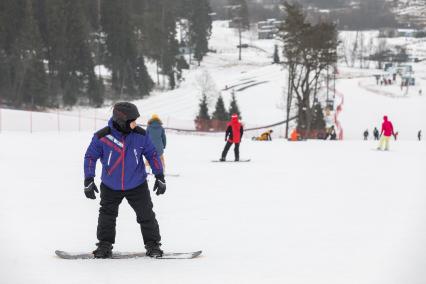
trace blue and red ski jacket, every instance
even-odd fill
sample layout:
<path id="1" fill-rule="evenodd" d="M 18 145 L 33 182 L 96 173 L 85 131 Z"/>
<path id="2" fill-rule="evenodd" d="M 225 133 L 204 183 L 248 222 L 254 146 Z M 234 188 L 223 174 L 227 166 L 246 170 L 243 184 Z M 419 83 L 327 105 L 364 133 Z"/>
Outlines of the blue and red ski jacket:
<path id="1" fill-rule="evenodd" d="M 137 127 L 130 133 L 126 135 L 117 130 L 113 125 L 111 118 L 107 127 L 95 133 L 84 157 L 84 169 L 85 179 L 95 177 L 96 163 L 99 158 L 102 165 L 102 171 L 101 180 L 105 185 L 114 190 L 119 190 L 123 191 L 136 188 L 145 182 L 147 175 L 143 155 L 147 159 L 155 175 L 163 173 L 162 165 L 156 149 L 143 128 Z"/>

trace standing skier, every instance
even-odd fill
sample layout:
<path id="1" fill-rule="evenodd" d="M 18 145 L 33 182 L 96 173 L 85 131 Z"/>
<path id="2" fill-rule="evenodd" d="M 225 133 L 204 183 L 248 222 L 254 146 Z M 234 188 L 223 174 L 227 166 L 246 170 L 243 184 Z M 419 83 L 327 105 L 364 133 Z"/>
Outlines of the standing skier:
<path id="1" fill-rule="evenodd" d="M 142 155 L 148 160 L 156 179 L 153 190 L 158 195 L 166 193 L 166 186 L 163 171 L 159 156 L 153 144 L 146 134 L 145 130 L 137 126 L 136 119 L 140 116 L 137 108 L 133 103 L 121 102 L 114 105 L 112 118 L 108 121 L 108 126 L 95 133 L 84 157 L 84 172 L 85 176 L 84 185 L 84 192 L 87 198 L 96 199 L 97 186 L 94 182 L 96 163 L 99 158 L 102 164 L 100 204 L 97 232 L 98 243 L 97 248 L 93 253 L 95 258 L 110 258 L 115 240 L 116 226 L 116 220 L 120 203 L 125 198 L 136 213 L 137 221 L 140 225 L 147 256 L 154 257 L 161 257 L 163 253 L 161 249 L 159 226 L 156 219 L 146 179 L 147 175 Z"/>
<path id="2" fill-rule="evenodd" d="M 374 138 L 374 140 L 379 140 L 379 132 L 377 128 L 378 127 L 375 127 L 373 132 Z"/>
<path id="3" fill-rule="evenodd" d="M 364 138 L 364 140 L 368 140 L 368 138 L 369 134 L 368 129 L 366 129 L 363 134 Z"/>
<path id="4" fill-rule="evenodd" d="M 394 130 L 391 121 L 389 121 L 387 116 L 385 115 L 383 118 L 382 128 L 381 130 L 380 137 L 381 135 L 379 147 L 376 149 L 381 150 L 383 149 L 383 146 L 385 146 L 385 150 L 388 151 L 389 149 L 389 141 L 392 134 L 395 138 L 395 135 Z"/>
<path id="5" fill-rule="evenodd" d="M 228 123 L 225 135 L 225 141 L 227 141 L 221 156 L 220 161 L 225 161 L 226 159 L 227 154 L 233 143 L 234 147 L 235 161 L 239 161 L 239 147 L 243 133 L 243 127 L 241 123 L 239 122 L 237 114 L 233 114 L 231 117 L 231 121 Z"/>
<path id="6" fill-rule="evenodd" d="M 419 141 L 421 141 L 422 135 L 422 131 L 420 130 L 419 129 L 418 134 L 417 136 Z"/>
<path id="7" fill-rule="evenodd" d="M 163 169 L 163 171 L 165 171 L 165 167 L 164 150 L 166 147 L 166 142 L 167 142 L 164 128 L 162 126 L 162 122 L 157 114 L 153 114 L 151 118 L 148 122 L 147 133 L 155 147 L 160 158 L 162 163 Z"/>

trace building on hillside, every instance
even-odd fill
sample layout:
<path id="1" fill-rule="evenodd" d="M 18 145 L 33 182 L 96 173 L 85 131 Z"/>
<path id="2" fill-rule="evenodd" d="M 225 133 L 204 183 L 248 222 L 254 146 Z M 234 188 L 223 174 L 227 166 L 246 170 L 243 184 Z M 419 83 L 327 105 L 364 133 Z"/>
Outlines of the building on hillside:
<path id="1" fill-rule="evenodd" d="M 260 39 L 273 39 L 278 33 L 280 28 L 283 23 L 283 21 L 279 21 L 275 19 L 269 19 L 265 21 L 261 21 L 257 23 L 258 37 Z"/>
<path id="2" fill-rule="evenodd" d="M 276 6 L 281 4 L 283 2 L 280 0 L 252 0 L 252 2 L 262 5 L 264 9 L 267 9 L 272 10 L 276 8 Z"/>

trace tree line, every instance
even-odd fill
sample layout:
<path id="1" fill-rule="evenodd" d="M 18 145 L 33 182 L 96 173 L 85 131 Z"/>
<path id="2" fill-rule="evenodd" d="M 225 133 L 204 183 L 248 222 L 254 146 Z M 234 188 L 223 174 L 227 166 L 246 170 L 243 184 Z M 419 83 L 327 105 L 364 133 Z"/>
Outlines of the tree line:
<path id="1" fill-rule="evenodd" d="M 212 26 L 211 11 L 208 0 L 98 0 L 94 1 L 74 0 L 0 0 L 0 103 L 18 107 L 66 107 L 78 104 L 82 105 L 101 106 L 105 99 L 113 100 L 136 99 L 149 95 L 156 84 L 172 89 L 176 87 L 183 68 L 189 67 L 185 59 L 185 54 L 200 63 L 208 51 L 208 44 Z M 157 78 L 152 78 L 148 72 L 146 60 L 153 61 L 157 71 Z M 101 67 L 106 68 L 111 77 L 105 78 L 100 76 Z"/>

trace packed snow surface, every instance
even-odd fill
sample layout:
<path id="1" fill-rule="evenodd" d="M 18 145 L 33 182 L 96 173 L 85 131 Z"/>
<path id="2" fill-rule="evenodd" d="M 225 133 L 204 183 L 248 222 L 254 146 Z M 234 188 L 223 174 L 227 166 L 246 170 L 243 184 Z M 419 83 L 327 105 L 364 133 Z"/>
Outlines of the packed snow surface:
<path id="1" fill-rule="evenodd" d="M 184 251 L 203 250 L 202 256 L 192 260 L 158 260 L 150 259 L 114 260 L 62 260 L 54 256 L 55 249 L 89 252 L 95 248 L 99 195 L 96 201 L 86 199 L 83 192 L 83 168 L 82 158 L 93 133 L 6 133 L 0 133 L 0 171 L 2 175 L 2 197 L 0 201 L 0 275 L 1 283 L 195 283 L 368 283 L 375 284 L 424 283 L 426 276 L 426 195 L 425 188 L 426 148 L 424 142 L 404 141 L 392 142 L 390 152 L 372 150 L 378 145 L 373 141 L 311 141 L 291 143 L 280 139 L 269 142 L 257 142 L 247 139 L 242 142 L 241 157 L 253 159 L 248 163 L 212 163 L 211 159 L 218 159 L 224 143 L 223 138 L 169 134 L 169 145 L 166 150 L 167 171 L 181 175 L 167 178 L 167 193 L 162 196 L 152 196 L 162 235 L 163 249 L 167 251 Z M 135 215 L 126 201 L 122 202 L 117 223 L 117 237 L 114 249 L 118 251 L 143 251 L 143 243 Z M 234 154 L 230 151 L 228 158 L 232 159 Z"/>

